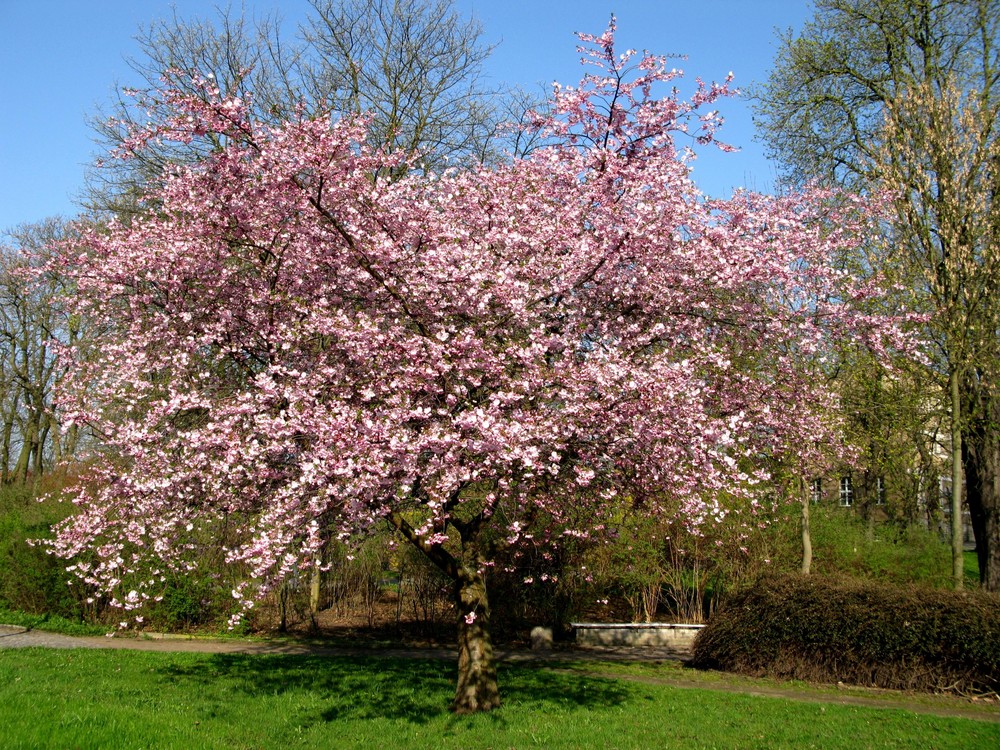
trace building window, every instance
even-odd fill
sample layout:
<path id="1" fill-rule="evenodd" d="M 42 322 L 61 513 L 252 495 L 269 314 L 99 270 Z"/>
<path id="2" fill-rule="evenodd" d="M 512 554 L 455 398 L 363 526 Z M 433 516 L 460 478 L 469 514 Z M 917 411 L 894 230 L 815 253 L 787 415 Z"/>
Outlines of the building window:
<path id="1" fill-rule="evenodd" d="M 811 486 L 810 499 L 813 504 L 818 504 L 822 498 L 822 478 L 816 478 L 811 481 Z"/>
<path id="2" fill-rule="evenodd" d="M 876 481 L 876 505 L 883 506 L 886 504 L 886 485 L 883 477 L 879 476 Z"/>
<path id="3" fill-rule="evenodd" d="M 851 477 L 847 476 L 840 479 L 840 505 L 843 506 L 848 507 L 853 505 L 853 487 Z"/>

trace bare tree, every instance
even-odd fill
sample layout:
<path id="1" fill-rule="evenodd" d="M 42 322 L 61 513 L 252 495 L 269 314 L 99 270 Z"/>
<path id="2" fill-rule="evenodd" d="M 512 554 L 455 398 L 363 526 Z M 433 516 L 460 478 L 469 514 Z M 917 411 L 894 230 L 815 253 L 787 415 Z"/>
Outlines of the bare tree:
<path id="1" fill-rule="evenodd" d="M 316 14 L 304 36 L 315 57 L 307 65 L 307 88 L 313 97 L 337 112 L 369 113 L 373 117 L 370 134 L 374 142 L 392 151 L 419 152 L 434 160 L 453 158 L 463 159 L 481 154 L 495 127 L 495 107 L 481 77 L 482 66 L 492 49 L 482 43 L 483 30 L 479 21 L 461 18 L 449 0 L 314 0 Z"/>
<path id="2" fill-rule="evenodd" d="M 60 219 L 50 219 L 36 224 L 23 225 L 9 233 L 13 245 L 0 247 L 0 473 L 3 481 L 25 481 L 29 475 L 39 476 L 53 463 L 74 452 L 78 441 L 77 429 L 69 429 L 63 435 L 58 412 L 53 403 L 53 389 L 63 374 L 53 346 L 57 341 L 73 347 L 81 341 L 82 325 L 79 320 L 63 314 L 51 299 L 65 290 L 65 281 L 53 275 L 40 276 L 32 271 L 43 262 L 50 244 L 68 239 L 71 229 Z"/>
<path id="3" fill-rule="evenodd" d="M 134 72 L 152 89 L 159 88 L 165 74 L 173 85 L 190 94 L 203 95 L 203 89 L 186 74 L 196 72 L 212 81 L 222 95 L 238 96 L 251 104 L 255 118 L 266 123 L 304 117 L 366 113 L 369 117 L 372 144 L 419 155 L 423 166 L 459 165 L 496 159 L 506 150 L 526 147 L 504 123 L 517 120 L 534 102 L 521 92 L 488 85 L 481 70 L 493 47 L 484 42 L 482 24 L 459 14 L 450 0 L 312 0 L 313 15 L 291 39 L 276 14 L 256 19 L 226 9 L 212 19 L 174 17 L 153 23 L 136 37 L 142 53 L 129 61 Z M 125 217 L 138 208 L 137 198 L 165 174 L 172 163 L 193 161 L 222 146 L 206 135 L 185 144 L 150 150 L 134 159 L 93 171 L 85 200 L 88 208 Z M 122 145 L 130 126 L 147 120 L 146 108 L 156 111 L 166 104 L 146 97 L 138 108 L 132 92 L 125 92 L 93 123 L 100 142 L 110 150 Z"/>

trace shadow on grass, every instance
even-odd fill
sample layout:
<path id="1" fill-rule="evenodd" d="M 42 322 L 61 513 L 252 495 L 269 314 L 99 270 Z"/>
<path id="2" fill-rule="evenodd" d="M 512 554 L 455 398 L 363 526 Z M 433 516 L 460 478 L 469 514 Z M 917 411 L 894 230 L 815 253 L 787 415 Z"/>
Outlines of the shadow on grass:
<path id="1" fill-rule="evenodd" d="M 312 695 L 324 705 L 319 718 L 324 721 L 382 719 L 400 720 L 421 724 L 450 715 L 448 708 L 455 693 L 456 666 L 453 661 L 372 657 L 329 657 L 313 655 L 255 655 L 220 654 L 189 664 L 174 663 L 158 671 L 169 681 L 180 687 L 189 686 L 210 701 L 214 695 L 241 693 L 251 699 L 289 694 Z M 615 706 L 628 700 L 632 692 L 629 686 L 606 680 L 551 673 L 533 665 L 500 665 L 499 681 L 503 702 L 543 712 Z M 493 721 L 502 724 L 503 718 L 495 712 L 490 715 Z"/>

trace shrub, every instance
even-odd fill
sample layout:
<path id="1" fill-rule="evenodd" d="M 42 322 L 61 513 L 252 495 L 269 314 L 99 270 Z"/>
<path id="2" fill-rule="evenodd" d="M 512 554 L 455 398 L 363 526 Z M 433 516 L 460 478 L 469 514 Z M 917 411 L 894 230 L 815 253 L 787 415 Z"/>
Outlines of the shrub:
<path id="1" fill-rule="evenodd" d="M 722 497 L 720 503 L 728 512 L 694 526 L 680 511 L 653 518 L 624 509 L 608 524 L 614 528 L 608 538 L 586 550 L 582 561 L 591 576 L 590 598 L 610 601 L 606 613 L 611 616 L 623 614 L 634 622 L 661 620 L 699 624 L 713 612 L 725 592 L 759 576 L 763 570 L 779 565 L 798 565 L 798 553 L 789 537 L 799 538 L 793 521 L 786 519 L 788 506 L 743 508 L 732 498 Z"/>
<path id="2" fill-rule="evenodd" d="M 29 540 L 49 537 L 51 524 L 65 517 L 72 507 L 50 498 L 40 503 L 36 498 L 47 492 L 58 492 L 64 480 L 63 475 L 49 476 L 41 487 L 33 483 L 11 484 L 0 486 L 0 606 L 33 614 L 50 614 L 76 620 L 84 614 L 83 593 L 78 586 L 68 585 L 65 561 L 49 555 L 43 547 L 31 544 Z"/>
<path id="3" fill-rule="evenodd" d="M 165 582 L 160 600 L 151 606 L 148 611 L 146 624 L 153 629 L 171 631 L 186 631 L 208 626 L 221 626 L 225 623 L 228 612 L 223 606 L 228 603 L 221 587 L 212 576 L 171 574 Z"/>
<path id="4" fill-rule="evenodd" d="M 896 586 L 844 578 L 788 575 L 759 580 L 756 585 L 732 596 L 696 639 L 693 666 L 763 676 L 846 683 L 902 689 L 974 691 L 1000 691 L 1000 597 L 983 591 L 958 592 Z"/>
<path id="5" fill-rule="evenodd" d="M 865 521 L 852 509 L 827 506 L 813 507 L 811 523 L 813 534 L 813 572 L 823 574 L 841 574 L 899 584 L 916 583 L 940 587 L 950 586 L 952 574 L 951 548 L 936 532 L 915 524 L 901 527 L 895 524 Z"/>
<path id="6" fill-rule="evenodd" d="M 8 517 L 0 520 L 0 604 L 15 609 L 34 614 L 51 613 L 72 618 L 79 617 L 79 603 L 68 585 L 64 562 L 51 557 L 40 547 L 30 545 L 25 539 L 43 535 L 47 532 L 47 528 L 22 527 L 15 518 Z"/>

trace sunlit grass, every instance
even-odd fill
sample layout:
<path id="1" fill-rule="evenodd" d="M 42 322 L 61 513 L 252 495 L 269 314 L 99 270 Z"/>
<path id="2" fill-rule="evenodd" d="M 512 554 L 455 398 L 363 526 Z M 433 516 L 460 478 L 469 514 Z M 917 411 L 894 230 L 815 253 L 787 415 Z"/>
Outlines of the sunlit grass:
<path id="1" fill-rule="evenodd" d="M 519 748 L 524 747 L 605 748 L 730 748 L 987 747 L 1000 747 L 1000 723 L 922 715 L 900 710 L 812 703 L 557 672 L 535 665 L 507 665 L 500 671 L 505 706 L 487 715 L 456 717 L 446 710 L 453 690 L 454 664 L 444 661 L 298 656 L 214 655 L 82 650 L 54 651 L 31 649 L 0 652 L 0 735 L 4 748 L 189 748 L 352 747 Z"/>
<path id="2" fill-rule="evenodd" d="M 37 630 L 77 636 L 104 635 L 111 629 L 107 626 L 86 623 L 55 615 L 46 614 L 42 615 L 32 614 L 0 606 L 0 624 L 20 626 L 32 630 Z"/>
<path id="3" fill-rule="evenodd" d="M 980 576 L 978 557 L 976 551 L 965 551 L 963 555 L 964 571 L 964 577 L 967 585 L 976 586 L 979 584 Z"/>

